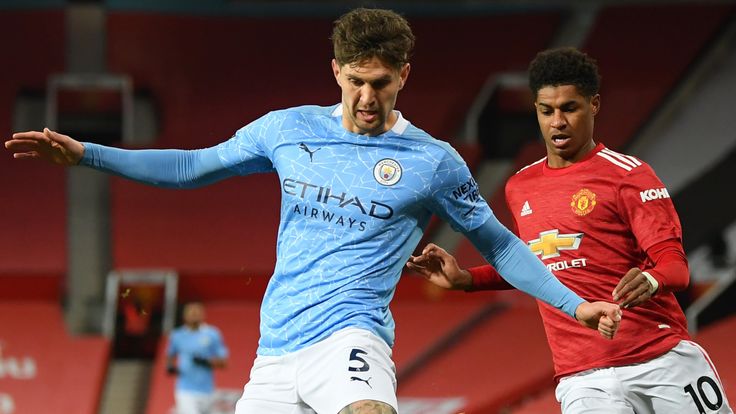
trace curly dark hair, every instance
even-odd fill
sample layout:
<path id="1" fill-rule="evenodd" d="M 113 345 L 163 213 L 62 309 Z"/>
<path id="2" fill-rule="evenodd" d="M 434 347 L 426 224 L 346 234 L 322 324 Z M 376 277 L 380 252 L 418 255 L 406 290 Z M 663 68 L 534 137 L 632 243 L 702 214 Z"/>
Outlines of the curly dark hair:
<path id="1" fill-rule="evenodd" d="M 599 93 L 600 79 L 596 61 L 584 53 L 572 47 L 564 47 L 545 50 L 539 53 L 529 65 L 529 86 L 535 98 L 540 89 L 547 86 L 574 85 L 582 96 L 590 98 Z"/>
<path id="2" fill-rule="evenodd" d="M 407 21 L 400 15 L 390 10 L 378 9 L 357 8 L 345 14 L 335 21 L 332 37 L 335 59 L 339 65 L 358 63 L 377 56 L 381 61 L 390 66 L 399 69 L 408 62 L 414 45 L 415 38 Z"/>

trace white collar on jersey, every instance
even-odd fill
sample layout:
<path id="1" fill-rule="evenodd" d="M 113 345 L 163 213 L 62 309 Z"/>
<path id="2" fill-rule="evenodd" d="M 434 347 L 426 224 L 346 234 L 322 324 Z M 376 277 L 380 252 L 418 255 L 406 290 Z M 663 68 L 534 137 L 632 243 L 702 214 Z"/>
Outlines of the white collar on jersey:
<path id="1" fill-rule="evenodd" d="M 404 118 L 400 111 L 396 110 L 392 111 L 397 115 L 397 121 L 391 129 L 391 131 L 398 135 L 402 135 L 406 129 L 409 125 L 409 121 Z M 338 104 L 334 110 L 333 109 L 332 116 L 335 117 L 342 116 L 343 108 L 342 104 Z"/>

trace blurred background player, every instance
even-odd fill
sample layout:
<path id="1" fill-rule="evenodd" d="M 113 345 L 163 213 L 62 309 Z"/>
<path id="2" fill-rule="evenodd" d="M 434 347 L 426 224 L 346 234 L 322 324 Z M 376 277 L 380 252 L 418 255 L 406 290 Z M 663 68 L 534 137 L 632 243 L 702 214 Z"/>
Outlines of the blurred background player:
<path id="1" fill-rule="evenodd" d="M 395 368 L 390 356 L 394 338 L 394 322 L 388 306 L 403 268 L 433 213 L 439 215 L 472 240 L 483 256 L 520 289 L 549 303 L 566 317 L 611 338 L 620 318 L 618 305 L 604 302 L 588 303 L 556 280 L 515 236 L 499 223 L 481 196 L 466 164 L 446 142 L 438 141 L 406 120 L 394 107 L 398 94 L 408 79 L 414 36 L 406 20 L 390 10 L 356 9 L 336 20 L 332 37 L 335 55 L 332 61 L 333 75 L 341 90 L 341 103 L 329 107 L 305 106 L 272 112 L 238 130 L 231 139 L 214 147 L 193 151 L 163 150 L 123 150 L 75 140 L 52 131 L 18 133 L 5 145 L 18 158 L 39 158 L 65 165 L 83 165 L 162 187 L 187 188 L 209 184 L 231 176 L 277 171 L 281 181 L 282 199 L 276 266 L 262 303 L 259 347 L 251 375 L 236 409 L 236 413 L 397 413 Z"/>
<path id="2" fill-rule="evenodd" d="M 721 382 L 706 352 L 689 338 L 684 315 L 672 293 L 688 286 L 689 272 L 683 248 L 680 222 L 666 188 L 648 165 L 637 158 L 615 152 L 594 141 L 594 120 L 601 107 L 598 67 L 593 59 L 573 48 L 558 48 L 539 53 L 529 66 L 529 85 L 534 96 L 538 121 L 547 151 L 546 157 L 520 170 L 506 183 L 507 204 L 513 215 L 520 237 L 561 281 L 588 300 L 617 300 L 624 309 L 624 319 L 614 341 L 605 341 L 563 318 L 543 303 L 539 304 L 559 383 L 555 392 L 565 414 L 598 413 L 731 413 Z M 471 290 L 512 288 L 490 265 L 461 270 L 453 256 L 438 246 L 429 244 L 418 257 L 412 257 L 407 265 L 441 287 Z"/>
<path id="3" fill-rule="evenodd" d="M 183 325 L 173 331 L 170 336 L 167 351 L 167 373 L 177 376 L 175 390 L 176 409 L 178 414 L 208 414 L 211 406 L 215 388 L 213 368 L 225 368 L 228 355 L 228 351 L 220 331 L 215 327 L 205 323 L 205 310 L 203 304 L 198 302 L 190 302 L 185 305 L 182 312 L 183 320 Z"/>

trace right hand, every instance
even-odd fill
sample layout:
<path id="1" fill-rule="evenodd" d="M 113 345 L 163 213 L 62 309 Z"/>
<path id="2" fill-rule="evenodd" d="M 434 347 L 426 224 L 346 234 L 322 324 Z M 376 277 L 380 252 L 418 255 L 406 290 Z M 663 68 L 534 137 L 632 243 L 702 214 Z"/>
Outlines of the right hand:
<path id="1" fill-rule="evenodd" d="M 46 127 L 43 132 L 35 131 L 22 132 L 13 134 L 12 139 L 5 142 L 5 147 L 13 153 L 13 157 L 17 159 L 40 159 L 49 162 L 65 166 L 77 165 L 84 155 L 84 145 L 70 137 L 50 130 Z"/>
<path id="2" fill-rule="evenodd" d="M 612 339 L 619 327 L 622 315 L 619 305 L 602 301 L 592 302 L 593 303 L 585 302 L 581 303 L 575 311 L 575 317 L 580 324 L 588 328 L 598 330 L 599 334 L 607 339 Z"/>
<path id="3" fill-rule="evenodd" d="M 210 369 L 212 368 L 212 364 L 209 359 L 202 357 L 198 356 L 194 356 L 192 359 L 193 363 L 204 368 Z"/>
<path id="4" fill-rule="evenodd" d="M 423 276 L 430 282 L 438 286 L 448 289 L 466 290 L 472 287 L 472 277 L 468 271 L 464 270 L 459 267 L 455 258 L 442 248 L 430 242 L 423 250 L 421 255 L 417 256 L 410 256 L 409 260 L 406 264 L 407 268 L 418 273 Z"/>

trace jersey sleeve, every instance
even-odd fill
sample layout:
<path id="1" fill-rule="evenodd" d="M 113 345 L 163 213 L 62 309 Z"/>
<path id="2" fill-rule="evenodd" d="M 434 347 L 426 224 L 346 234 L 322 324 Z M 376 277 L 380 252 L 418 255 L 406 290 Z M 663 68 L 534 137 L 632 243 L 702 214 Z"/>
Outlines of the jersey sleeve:
<path id="1" fill-rule="evenodd" d="M 178 351 L 176 345 L 175 336 L 175 332 L 173 332 L 169 335 L 168 342 L 166 353 L 167 357 L 173 357 L 177 355 Z"/>
<path id="2" fill-rule="evenodd" d="M 654 264 L 654 268 L 646 269 L 659 283 L 658 292 L 669 292 L 680 291 L 688 287 L 689 281 L 689 272 L 687 259 L 682 246 L 680 242 L 670 239 L 654 245 L 647 250 L 647 254 Z"/>
<path id="3" fill-rule="evenodd" d="M 162 150 L 128 150 L 84 142 L 85 152 L 79 164 L 143 183 L 168 188 L 193 188 L 207 185 L 232 176 L 275 171 L 271 161 L 272 149 L 280 136 L 279 131 L 284 118 L 289 114 L 283 111 L 279 113 L 272 112 L 238 130 L 232 138 L 214 147 L 190 151 L 170 149 Z"/>
<path id="4" fill-rule="evenodd" d="M 193 188 L 213 183 L 234 175 L 219 160 L 216 147 L 194 150 L 176 150 L 172 149 L 162 150 L 155 149 L 141 150 L 130 150 L 111 147 L 87 142 L 83 143 L 85 149 L 84 154 L 79 164 L 88 167 L 142 183 L 167 188 Z"/>
<path id="5" fill-rule="evenodd" d="M 621 217 L 627 222 L 640 247 L 645 251 L 654 245 L 665 240 L 674 239 L 681 242 L 682 236 L 681 224 L 667 189 L 651 168 L 646 163 L 631 171 L 622 181 L 619 187 L 619 194 L 618 205 Z"/>
<path id="6" fill-rule="evenodd" d="M 526 244 L 516 237 L 492 215 L 481 227 L 465 234 L 485 259 L 493 266 L 504 279 L 516 288 L 547 303 L 574 318 L 576 308 L 585 301 L 560 282 L 529 249 Z"/>
<path id="7" fill-rule="evenodd" d="M 246 175 L 254 173 L 271 172 L 275 170 L 272 163 L 273 149 L 281 136 L 281 127 L 287 114 L 283 112 L 271 112 L 254 121 L 240 129 L 228 140 L 217 146 L 218 154 L 224 166 L 239 175 Z"/>
<path id="8" fill-rule="evenodd" d="M 213 354 L 216 358 L 224 359 L 228 357 L 229 351 L 224 342 L 222 335 L 220 331 L 214 328 L 214 335 L 215 339 L 213 345 L 214 345 Z"/>
<path id="9" fill-rule="evenodd" d="M 488 220 L 492 215 L 491 209 L 481 195 L 477 184 L 464 161 L 452 148 L 448 148 L 435 171 L 430 188 L 430 210 L 450 224 L 455 231 L 466 233 L 477 228 Z"/>

